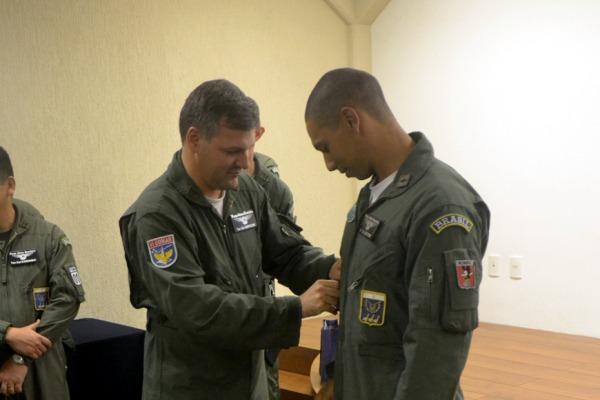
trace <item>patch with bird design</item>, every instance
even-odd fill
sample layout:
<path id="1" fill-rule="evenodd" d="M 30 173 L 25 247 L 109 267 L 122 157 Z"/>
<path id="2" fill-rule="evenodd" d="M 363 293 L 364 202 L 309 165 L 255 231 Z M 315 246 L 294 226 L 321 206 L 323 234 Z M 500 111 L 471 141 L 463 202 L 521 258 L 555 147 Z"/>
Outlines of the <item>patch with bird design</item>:
<path id="1" fill-rule="evenodd" d="M 163 236 L 146 241 L 151 261 L 153 265 L 159 268 L 167 268 L 173 265 L 177 259 L 177 250 L 174 235 L 170 233 L 170 235 Z"/>
<path id="2" fill-rule="evenodd" d="M 361 293 L 359 318 L 361 323 L 371 326 L 381 326 L 384 324 L 386 307 L 386 294 L 384 293 L 362 290 Z"/>

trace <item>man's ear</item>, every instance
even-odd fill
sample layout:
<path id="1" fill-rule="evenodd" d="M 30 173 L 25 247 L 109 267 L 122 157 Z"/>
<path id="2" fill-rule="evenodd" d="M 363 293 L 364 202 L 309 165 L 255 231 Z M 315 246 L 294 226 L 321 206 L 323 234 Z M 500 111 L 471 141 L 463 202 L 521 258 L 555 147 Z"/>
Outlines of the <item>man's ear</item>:
<path id="1" fill-rule="evenodd" d="M 342 119 L 342 123 L 352 130 L 356 133 L 360 132 L 359 131 L 360 125 L 360 118 L 358 114 L 354 108 L 348 107 L 343 107 L 340 112 Z"/>
<path id="2" fill-rule="evenodd" d="M 265 131 L 265 128 L 261 126 L 257 128 L 256 127 L 255 134 L 255 141 L 257 141 L 261 138 Z"/>
<path id="3" fill-rule="evenodd" d="M 7 192 L 9 196 L 13 197 L 16 189 L 16 181 L 14 177 L 13 176 L 9 176 L 7 179 L 8 183 L 8 188 Z"/>
<path id="4" fill-rule="evenodd" d="M 205 140 L 204 137 L 199 130 L 195 126 L 191 126 L 188 130 L 185 137 L 184 145 L 191 149 L 195 153 L 198 149 L 199 145 L 202 140 Z"/>

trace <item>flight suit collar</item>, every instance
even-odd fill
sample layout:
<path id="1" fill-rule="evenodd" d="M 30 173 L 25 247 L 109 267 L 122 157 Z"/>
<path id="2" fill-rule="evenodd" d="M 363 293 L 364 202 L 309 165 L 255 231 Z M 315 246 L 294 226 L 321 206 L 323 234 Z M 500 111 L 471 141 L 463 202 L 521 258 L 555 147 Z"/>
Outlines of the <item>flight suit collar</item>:
<path id="1" fill-rule="evenodd" d="M 392 184 L 380 195 L 380 200 L 398 196 L 402 194 L 423 177 L 433 162 L 434 156 L 433 147 L 423 133 L 419 132 L 413 132 L 409 134 L 416 144 L 411 152 L 398 171 Z M 368 204 L 370 192 L 369 184 L 361 191 L 360 198 L 360 204 Z"/>
<path id="2" fill-rule="evenodd" d="M 180 194 L 190 201 L 204 207 L 208 207 L 212 209 L 212 205 L 208 201 L 200 189 L 186 172 L 181 159 L 181 150 L 178 150 L 174 155 L 172 161 L 169 166 L 166 173 L 166 178 Z M 234 194 L 238 189 L 228 189 L 226 193 L 224 204 L 224 210 L 223 215 L 225 216 L 231 205 L 233 202 Z"/>

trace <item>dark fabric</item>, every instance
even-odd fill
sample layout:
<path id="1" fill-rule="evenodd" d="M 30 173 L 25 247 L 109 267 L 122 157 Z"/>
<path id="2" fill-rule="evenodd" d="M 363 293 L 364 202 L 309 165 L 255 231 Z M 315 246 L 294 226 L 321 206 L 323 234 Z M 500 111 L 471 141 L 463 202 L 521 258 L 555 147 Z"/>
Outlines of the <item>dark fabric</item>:
<path id="1" fill-rule="evenodd" d="M 67 378 L 71 395 L 71 400 L 87 400 L 100 399 L 123 400 L 141 400 L 143 369 L 144 330 L 114 323 L 90 318 L 77 319 L 71 324 L 70 331 L 75 342 L 75 351 L 65 347 L 68 367 Z"/>

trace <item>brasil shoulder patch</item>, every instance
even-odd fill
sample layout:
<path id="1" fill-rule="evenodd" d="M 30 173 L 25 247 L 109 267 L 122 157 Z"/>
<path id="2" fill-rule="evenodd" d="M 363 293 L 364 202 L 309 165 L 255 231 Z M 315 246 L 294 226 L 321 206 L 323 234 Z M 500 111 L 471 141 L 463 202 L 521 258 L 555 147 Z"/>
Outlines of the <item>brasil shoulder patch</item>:
<path id="1" fill-rule="evenodd" d="M 436 219 L 430 226 L 433 231 L 437 234 L 439 234 L 444 230 L 449 227 L 455 226 L 460 227 L 464 229 L 469 233 L 473 227 L 472 221 L 467 217 L 463 215 L 459 214 L 446 214 Z"/>

